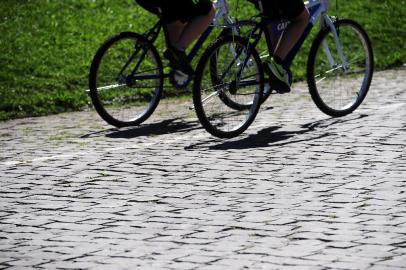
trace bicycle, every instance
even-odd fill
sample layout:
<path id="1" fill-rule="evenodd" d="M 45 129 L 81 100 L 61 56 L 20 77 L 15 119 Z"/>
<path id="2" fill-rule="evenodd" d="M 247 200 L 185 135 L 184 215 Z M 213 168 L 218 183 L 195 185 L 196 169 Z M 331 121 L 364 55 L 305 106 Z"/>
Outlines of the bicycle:
<path id="1" fill-rule="evenodd" d="M 240 21 L 228 26 L 240 28 L 246 26 L 251 28 L 247 36 L 227 36 L 221 37 L 210 46 L 202 56 L 197 66 L 193 89 L 193 102 L 198 118 L 205 129 L 214 136 L 222 138 L 232 138 L 244 132 L 254 120 L 258 112 L 260 106 L 274 91 L 272 84 L 264 82 L 265 72 L 261 59 L 268 56 L 259 54 L 256 48 L 264 33 L 267 46 L 272 50 L 271 40 L 277 40 L 290 22 L 286 20 L 271 20 L 260 15 L 256 15 L 257 20 Z M 320 30 L 313 41 L 308 57 L 306 77 L 310 94 L 314 102 L 321 111 L 333 117 L 338 117 L 346 115 L 354 111 L 363 101 L 369 89 L 372 78 L 374 65 L 372 48 L 370 40 L 365 30 L 356 21 L 347 19 L 338 19 L 327 14 L 331 4 L 331 0 L 311 0 L 305 3 L 310 13 L 310 18 L 307 28 L 300 39 L 288 55 L 284 64 L 288 69 L 314 25 L 320 18 Z M 270 23 L 272 28 L 272 37 L 265 29 Z M 231 46 L 237 54 L 228 54 L 229 49 L 222 50 Z M 343 78 L 347 81 L 348 89 L 344 88 L 342 84 Z"/>
<path id="2" fill-rule="evenodd" d="M 168 43 L 168 33 L 160 14 L 158 21 L 148 30 L 143 34 L 132 32 L 122 32 L 106 40 L 97 51 L 92 61 L 89 76 L 89 95 L 94 106 L 100 117 L 113 126 L 120 127 L 139 125 L 150 117 L 156 108 L 162 96 L 164 79 L 169 78 L 172 85 L 179 89 L 185 88 L 191 81 L 191 77 L 179 71 L 171 69 L 169 73 L 164 73 L 164 69 L 160 55 L 154 44 L 163 28 L 166 43 Z M 195 44 L 188 55 L 188 59 L 192 61 L 213 30 L 219 23 L 221 19 L 228 24 L 234 23 L 229 14 L 229 6 L 226 0 L 216 0 L 215 4 L 216 14 L 212 24 L 201 36 Z M 224 28 L 219 35 L 238 34 L 235 28 Z"/>

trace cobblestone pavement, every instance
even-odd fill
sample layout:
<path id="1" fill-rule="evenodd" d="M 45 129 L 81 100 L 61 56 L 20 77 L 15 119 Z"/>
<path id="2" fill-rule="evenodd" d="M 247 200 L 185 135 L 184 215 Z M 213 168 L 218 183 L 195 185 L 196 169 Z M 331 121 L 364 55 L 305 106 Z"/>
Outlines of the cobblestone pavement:
<path id="1" fill-rule="evenodd" d="M 370 92 L 361 107 L 351 115 L 341 118 L 330 118 L 319 111 L 309 98 L 305 85 L 296 84 L 291 94 L 273 96 L 263 107 L 254 123 L 245 134 L 232 140 L 219 140 L 208 135 L 200 126 L 192 112 L 187 111 L 187 103 L 174 106 L 162 104 L 152 119 L 140 127 L 117 130 L 108 126 L 92 111 L 10 121 L 0 123 L 0 186 L 0 268 L 93 269 L 354 269 L 406 269 L 406 69 L 376 72 Z"/>

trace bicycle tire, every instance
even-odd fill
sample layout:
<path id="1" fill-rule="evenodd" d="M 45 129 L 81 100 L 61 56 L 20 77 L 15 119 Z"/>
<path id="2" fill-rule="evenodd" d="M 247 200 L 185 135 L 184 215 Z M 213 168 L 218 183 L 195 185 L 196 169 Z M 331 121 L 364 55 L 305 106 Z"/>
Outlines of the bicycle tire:
<path id="1" fill-rule="evenodd" d="M 335 21 L 334 24 L 337 30 L 344 54 L 347 59 L 349 69 L 345 72 L 343 66 L 338 65 L 332 67 L 327 57 L 322 57 L 322 48 L 323 42 L 334 45 L 327 48 L 336 48 L 329 26 L 323 29 L 318 34 L 312 44 L 308 58 L 307 69 L 307 81 L 311 97 L 318 108 L 324 113 L 333 117 L 339 117 L 344 116 L 352 112 L 359 107 L 365 98 L 369 90 L 373 74 L 374 65 L 372 48 L 370 40 L 366 32 L 357 22 L 347 19 Z M 331 51 L 334 60 L 339 61 L 339 57 L 337 51 Z M 357 55 L 357 50 L 361 50 L 363 55 Z"/>
<path id="2" fill-rule="evenodd" d="M 240 78 L 234 79 L 240 70 L 238 64 L 235 65 L 235 56 L 227 50 L 229 46 L 236 46 L 235 48 L 242 48 L 246 51 L 248 44 L 247 40 L 238 36 L 222 36 L 205 50 L 197 66 L 193 88 L 193 97 L 194 107 L 198 118 L 204 128 L 212 135 L 221 138 L 231 138 L 239 135 L 247 129 L 254 120 L 258 112 L 263 91 L 264 85 L 264 76 L 261 62 L 258 54 L 254 48 L 251 52 L 249 60 L 252 59 L 256 66 L 253 73 L 255 77 L 248 82 L 252 83 L 245 88 L 239 87 L 245 83 Z M 230 73 L 232 80 L 213 80 L 213 70 L 210 66 L 213 62 L 213 55 L 216 54 L 216 72 L 219 72 L 219 63 L 223 64 L 226 69 L 222 77 Z M 241 77 L 252 68 L 245 65 L 241 72 Z M 235 107 L 234 104 L 252 104 L 249 106 L 239 106 Z M 224 47 L 227 52 L 224 56 L 220 54 Z M 229 54 L 233 56 L 230 62 L 227 62 Z M 229 105 L 231 100 L 234 105 Z M 233 71 L 228 73 L 228 69 Z M 210 108 L 214 108 L 213 113 Z"/>
<path id="3" fill-rule="evenodd" d="M 163 87 L 163 69 L 161 59 L 155 47 L 141 35 L 131 32 L 122 32 L 103 43 L 94 56 L 90 69 L 89 78 L 89 94 L 93 104 L 98 114 L 108 123 L 116 127 L 135 126 L 140 124 L 149 118 L 156 108 L 162 95 Z M 143 80 L 139 78 L 148 78 L 148 76 L 152 78 Z M 139 53 L 135 54 L 137 48 Z"/>

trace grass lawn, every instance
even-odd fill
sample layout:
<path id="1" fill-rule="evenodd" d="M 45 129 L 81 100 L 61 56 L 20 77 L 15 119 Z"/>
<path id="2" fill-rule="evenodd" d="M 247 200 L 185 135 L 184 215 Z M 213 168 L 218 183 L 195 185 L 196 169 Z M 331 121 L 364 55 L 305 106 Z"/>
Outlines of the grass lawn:
<path id="1" fill-rule="evenodd" d="M 134 0 L 109 1 L 105 0 L 3 0 L 0 13 L 0 120 L 31 116 L 36 116 L 83 109 L 90 105 L 90 101 L 84 90 L 87 89 L 87 79 L 89 67 L 95 51 L 106 38 L 121 31 L 144 31 L 155 18 L 137 6 Z M 355 0 L 353 1 L 340 1 L 338 13 L 334 2 L 331 14 L 344 18 L 352 18 L 361 23 L 369 34 L 373 44 L 377 69 L 384 69 L 402 66 L 406 61 L 406 0 Z M 306 58 L 311 43 L 308 39 L 292 68 L 297 81 L 304 78 Z M 239 0 L 239 9 L 237 10 L 237 0 L 229 0 L 233 8 L 233 15 L 241 19 L 248 18 L 256 13 L 250 4 L 244 0 Z M 162 38 L 158 47 L 163 50 Z"/>

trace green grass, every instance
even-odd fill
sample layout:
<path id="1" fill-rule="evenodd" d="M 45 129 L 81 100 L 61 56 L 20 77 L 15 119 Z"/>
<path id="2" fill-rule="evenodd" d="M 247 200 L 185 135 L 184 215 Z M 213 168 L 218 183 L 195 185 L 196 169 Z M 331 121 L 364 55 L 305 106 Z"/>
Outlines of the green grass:
<path id="1" fill-rule="evenodd" d="M 0 12 L 0 120 L 31 116 L 36 116 L 83 109 L 90 105 L 90 100 L 84 91 L 87 87 L 88 70 L 95 51 L 106 38 L 121 31 L 143 31 L 155 20 L 153 16 L 140 9 L 133 0 L 110 1 L 104 0 L 2 0 Z M 361 23 L 369 33 L 373 44 L 377 69 L 383 69 L 402 66 L 406 61 L 406 17 L 405 0 L 356 0 L 352 1 L 341 1 L 338 16 L 355 19 Z M 304 79 L 306 58 L 310 42 L 306 42 L 293 67 L 296 79 Z M 234 8 L 234 15 L 243 20 L 256 13 L 245 0 L 240 0 L 239 12 L 236 12 L 236 0 L 230 0 Z M 161 38 L 159 48 L 163 48 Z M 336 13 L 333 7 L 332 14 Z"/>

